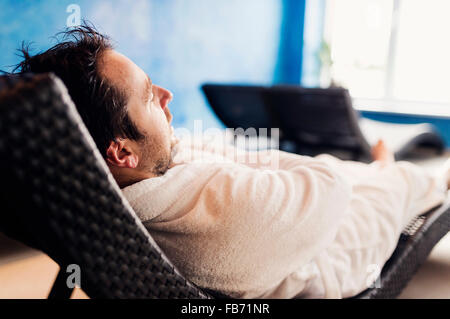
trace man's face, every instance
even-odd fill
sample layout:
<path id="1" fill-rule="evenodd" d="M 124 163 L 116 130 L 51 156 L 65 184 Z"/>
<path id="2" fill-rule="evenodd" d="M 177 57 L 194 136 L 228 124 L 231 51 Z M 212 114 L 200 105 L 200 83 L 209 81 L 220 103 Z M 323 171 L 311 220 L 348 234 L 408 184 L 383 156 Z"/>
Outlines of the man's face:
<path id="1" fill-rule="evenodd" d="M 115 86 L 124 92 L 128 99 L 127 107 L 129 116 L 131 120 L 136 126 L 140 133 L 146 137 L 142 140 L 138 141 L 128 141 L 132 151 L 136 153 L 138 157 L 137 169 L 148 171 L 160 175 L 164 173 L 170 164 L 172 148 L 174 143 L 173 134 L 173 129 L 170 125 L 172 118 L 168 105 L 172 98 L 172 93 L 165 89 L 154 84 L 146 73 L 125 56 L 113 50 L 108 50 L 103 55 L 99 64 L 100 68 L 100 73 L 104 76 Z"/>

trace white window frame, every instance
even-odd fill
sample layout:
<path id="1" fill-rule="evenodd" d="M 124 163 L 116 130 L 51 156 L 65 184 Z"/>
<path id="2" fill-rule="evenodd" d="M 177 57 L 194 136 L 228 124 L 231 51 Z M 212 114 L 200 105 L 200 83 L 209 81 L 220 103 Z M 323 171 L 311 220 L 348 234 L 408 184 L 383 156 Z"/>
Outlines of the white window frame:
<path id="1" fill-rule="evenodd" d="M 401 6 L 403 0 L 393 0 L 393 7 L 391 27 L 387 60 L 387 65 L 385 77 L 385 96 L 379 99 L 357 98 L 353 98 L 353 102 L 355 109 L 363 111 L 383 112 L 405 114 L 432 116 L 450 118 L 450 103 L 441 103 L 421 101 L 414 101 L 402 100 L 394 98 L 393 92 L 394 76 L 396 53 L 398 43 L 397 38 L 398 38 L 399 14 Z M 325 27 L 323 38 L 325 40 L 329 40 L 329 30 Z M 326 26 L 327 21 L 323 22 Z"/>

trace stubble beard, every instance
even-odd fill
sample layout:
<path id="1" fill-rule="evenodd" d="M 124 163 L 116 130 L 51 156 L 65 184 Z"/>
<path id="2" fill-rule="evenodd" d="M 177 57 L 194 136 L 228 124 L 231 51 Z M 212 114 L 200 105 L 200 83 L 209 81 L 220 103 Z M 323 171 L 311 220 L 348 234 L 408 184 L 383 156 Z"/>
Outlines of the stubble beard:
<path id="1" fill-rule="evenodd" d="M 149 137 L 145 137 L 142 146 L 143 151 L 142 158 L 146 160 L 140 162 L 140 170 L 149 172 L 156 176 L 160 176 L 164 175 L 167 171 L 173 164 L 173 159 L 177 151 L 178 140 L 172 136 L 171 139 L 170 146 L 168 151 L 164 149 L 155 149 L 154 144 Z M 157 159 L 154 161 L 149 160 L 156 154 Z"/>

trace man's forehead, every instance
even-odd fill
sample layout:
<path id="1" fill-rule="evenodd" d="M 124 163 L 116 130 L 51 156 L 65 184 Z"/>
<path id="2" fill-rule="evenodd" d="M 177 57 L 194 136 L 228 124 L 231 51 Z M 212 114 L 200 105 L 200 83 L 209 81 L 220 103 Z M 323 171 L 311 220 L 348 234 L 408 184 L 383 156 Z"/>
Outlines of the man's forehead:
<path id="1" fill-rule="evenodd" d="M 138 90 L 142 90 L 147 84 L 151 84 L 150 78 L 136 65 L 129 59 L 125 56 L 113 50 L 107 50 L 102 57 L 99 66 L 99 72 L 113 83 L 122 89 L 128 92 Z"/>

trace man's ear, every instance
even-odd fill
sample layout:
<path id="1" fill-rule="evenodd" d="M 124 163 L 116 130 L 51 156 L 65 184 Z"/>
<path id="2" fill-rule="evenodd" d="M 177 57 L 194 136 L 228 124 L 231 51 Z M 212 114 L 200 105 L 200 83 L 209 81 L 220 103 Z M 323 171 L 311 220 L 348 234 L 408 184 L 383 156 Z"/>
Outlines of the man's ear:
<path id="1" fill-rule="evenodd" d="M 109 146 L 106 152 L 106 160 L 109 164 L 117 167 L 128 168 L 136 168 L 138 164 L 139 159 L 137 155 L 128 144 L 126 139 L 118 139 L 114 141 L 111 141 Z"/>

